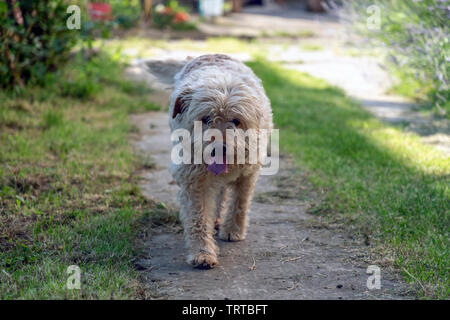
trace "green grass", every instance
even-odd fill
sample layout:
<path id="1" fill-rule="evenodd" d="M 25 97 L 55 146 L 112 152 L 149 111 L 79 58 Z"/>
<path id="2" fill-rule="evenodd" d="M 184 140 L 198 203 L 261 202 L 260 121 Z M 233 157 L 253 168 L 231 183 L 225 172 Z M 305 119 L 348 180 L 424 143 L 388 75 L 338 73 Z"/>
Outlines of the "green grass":
<path id="1" fill-rule="evenodd" d="M 426 99 L 426 92 L 430 90 L 430 86 L 424 86 L 415 78 L 413 73 L 400 70 L 394 70 L 393 73 L 397 80 L 397 82 L 390 88 L 390 92 L 413 99 L 418 101 Z"/>
<path id="2" fill-rule="evenodd" d="M 206 53 L 215 53 L 220 52 L 229 54 L 246 52 L 250 54 L 260 54 L 266 51 L 269 44 L 260 42 L 256 40 L 244 40 L 231 37 L 211 37 L 204 40 L 192 40 L 188 39 L 178 40 L 174 40 L 154 39 L 138 37 L 128 37 L 124 39 L 99 40 L 92 44 L 96 47 L 102 47 L 113 52 L 118 49 L 121 49 L 123 54 L 132 57 L 140 57 L 138 58 L 157 56 L 161 54 L 160 49 L 171 50 L 181 50 L 194 51 Z"/>
<path id="3" fill-rule="evenodd" d="M 419 81 L 418 74 L 416 74 L 412 71 L 407 69 L 406 67 L 400 68 L 392 65 L 388 65 L 396 79 L 396 83 L 388 90 L 392 93 L 406 97 L 416 101 L 419 110 L 450 119 L 450 103 L 448 91 L 440 93 L 441 100 L 446 102 L 438 101 L 438 99 L 433 99 L 432 96 L 438 94 L 433 88 L 433 84 L 430 82 L 426 83 L 423 81 Z"/>
<path id="4" fill-rule="evenodd" d="M 141 289 L 132 259 L 137 255 L 136 236 L 143 219 L 153 213 L 154 206 L 140 195 L 134 171 L 141 166 L 129 145 L 129 135 L 133 128 L 128 120 L 129 113 L 160 109 L 148 101 L 149 88 L 123 80 L 123 65 L 110 56 L 99 55 L 86 62 L 77 58 L 59 73 L 50 75 L 45 87 L 26 88 L 19 97 L 0 92 L 0 299 L 84 299 L 137 298 Z M 69 265 L 78 265 L 81 269 L 82 290 L 68 290 L 65 285 L 68 278 L 67 269 Z"/>
<path id="5" fill-rule="evenodd" d="M 342 91 L 308 75 L 284 69 L 263 61 L 256 61 L 248 64 L 262 80 L 272 104 L 276 126 L 280 129 L 280 141 L 281 149 L 294 155 L 298 165 L 308 171 L 313 182 L 325 191 L 325 202 L 315 209 L 315 214 L 341 215 L 360 226 L 361 230 L 380 240 L 384 253 L 394 252 L 395 263 L 409 280 L 418 284 L 421 296 L 445 298 L 449 297 L 449 228 L 450 224 L 449 197 L 450 159 L 430 147 L 422 145 L 417 136 L 406 134 L 377 120 L 362 109 L 360 105 L 348 99 Z"/>
<path id="6" fill-rule="evenodd" d="M 307 51 L 319 51 L 323 50 L 323 47 L 321 45 L 317 44 L 306 43 L 302 45 L 301 44 L 301 49 Z"/>

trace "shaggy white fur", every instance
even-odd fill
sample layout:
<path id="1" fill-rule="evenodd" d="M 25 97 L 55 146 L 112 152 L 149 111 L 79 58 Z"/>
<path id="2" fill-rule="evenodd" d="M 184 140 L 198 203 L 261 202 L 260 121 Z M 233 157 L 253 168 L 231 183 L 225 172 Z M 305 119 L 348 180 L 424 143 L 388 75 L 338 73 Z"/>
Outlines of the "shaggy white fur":
<path id="1" fill-rule="evenodd" d="M 234 131 L 236 135 L 243 135 L 246 130 L 252 129 L 258 134 L 264 130 L 270 134 L 273 127 L 271 106 L 261 82 L 247 66 L 225 55 L 202 55 L 188 62 L 175 77 L 175 84 L 170 103 L 170 127 L 172 131 L 182 128 L 188 130 L 194 137 L 194 121 L 203 121 L 202 130 L 219 129 L 225 138 L 227 129 L 243 129 Z M 170 170 L 175 180 L 181 189 L 179 194 L 180 216 L 183 225 L 188 254 L 187 261 L 195 267 L 210 268 L 217 264 L 218 247 L 214 239 L 215 227 L 219 229 L 219 238 L 228 241 L 239 241 L 245 238 L 248 218 L 247 214 L 261 166 L 260 158 L 256 164 L 249 164 L 246 151 L 246 164 L 226 164 L 226 171 L 216 175 L 208 170 L 208 164 L 194 164 L 194 154 L 192 154 L 192 164 L 171 164 Z M 237 144 L 233 154 L 237 155 Z M 199 139 L 192 141 L 192 147 Z M 226 144 L 228 151 L 230 144 Z"/>

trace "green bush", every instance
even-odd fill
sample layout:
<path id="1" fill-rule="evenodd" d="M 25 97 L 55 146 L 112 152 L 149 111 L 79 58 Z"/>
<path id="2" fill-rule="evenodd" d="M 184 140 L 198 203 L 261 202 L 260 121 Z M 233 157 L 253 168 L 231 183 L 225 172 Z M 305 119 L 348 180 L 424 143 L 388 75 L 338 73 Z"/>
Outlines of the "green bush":
<path id="1" fill-rule="evenodd" d="M 74 74 L 72 78 L 62 81 L 59 86 L 60 90 L 62 96 L 71 97 L 75 98 L 82 99 L 88 98 L 92 96 L 100 90 L 99 85 L 95 80 L 90 77 L 88 73 L 81 69 L 78 74 Z"/>
<path id="2" fill-rule="evenodd" d="M 0 2 L 0 87 L 17 91 L 27 83 L 42 83 L 46 79 L 48 71 L 53 71 L 69 58 L 70 51 L 75 44 L 79 33 L 75 30 L 69 30 L 66 25 L 66 19 L 70 16 L 66 11 L 69 4 L 63 0 L 8 0 Z"/>
<path id="3" fill-rule="evenodd" d="M 422 100 L 441 114 L 450 115 L 450 91 L 449 82 L 450 44 L 449 40 L 450 28 L 450 7 L 446 1 L 440 0 L 403 1 L 397 0 L 364 0 L 345 2 L 344 17 L 349 18 L 355 29 L 367 39 L 369 44 L 385 47 L 388 54 L 388 64 L 399 78 L 400 82 L 394 89 L 399 93 Z M 367 27 L 368 18 L 374 14 L 367 9 L 374 5 L 378 7 L 380 20 L 379 29 Z"/>
<path id="4" fill-rule="evenodd" d="M 115 21 L 124 29 L 128 29 L 136 25 L 139 20 L 141 12 L 140 4 L 138 0 L 110 0 L 109 4 L 111 4 L 114 17 Z"/>

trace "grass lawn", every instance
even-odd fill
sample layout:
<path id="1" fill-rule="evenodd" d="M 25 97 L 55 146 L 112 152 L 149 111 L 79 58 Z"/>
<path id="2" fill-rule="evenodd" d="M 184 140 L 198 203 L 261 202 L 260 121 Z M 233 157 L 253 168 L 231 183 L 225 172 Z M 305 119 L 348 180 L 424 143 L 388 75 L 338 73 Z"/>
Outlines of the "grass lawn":
<path id="1" fill-rule="evenodd" d="M 135 238 L 141 220 L 151 212 L 153 206 L 140 196 L 134 173 L 141 164 L 129 145 L 130 124 L 128 118 L 129 113 L 160 109 L 146 100 L 149 88 L 123 80 L 123 68 L 113 57 L 99 56 L 87 61 L 74 60 L 61 72 L 50 77 L 44 87 L 30 87 L 16 97 L 1 92 L 0 102 L 0 299 L 125 298 L 137 297 L 140 289 L 133 261 L 136 254 Z M 65 285 L 68 278 L 67 269 L 69 265 L 78 265 L 81 269 L 81 290 L 68 290 Z"/>
<path id="2" fill-rule="evenodd" d="M 450 223 L 449 204 L 450 159 L 432 148 L 421 144 L 417 136 L 404 133 L 379 121 L 363 110 L 361 106 L 347 98 L 342 91 L 308 75 L 285 69 L 263 61 L 257 61 L 248 64 L 262 80 L 272 104 L 276 126 L 280 129 L 280 139 L 281 149 L 294 155 L 299 167 L 308 171 L 313 182 L 325 191 L 326 197 L 325 202 L 315 209 L 315 213 L 331 215 L 340 214 L 361 227 L 361 232 L 366 233 L 379 240 L 386 254 L 393 250 L 395 263 L 403 272 L 409 281 L 416 282 L 421 289 L 421 296 L 445 298 L 449 296 L 449 264 L 450 258 L 449 229 Z"/>

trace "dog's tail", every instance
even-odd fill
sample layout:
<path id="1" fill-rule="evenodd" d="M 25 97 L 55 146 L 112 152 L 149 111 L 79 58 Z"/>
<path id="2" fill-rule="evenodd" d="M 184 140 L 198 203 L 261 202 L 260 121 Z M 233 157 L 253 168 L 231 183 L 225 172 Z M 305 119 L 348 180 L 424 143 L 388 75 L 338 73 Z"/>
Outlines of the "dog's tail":
<path id="1" fill-rule="evenodd" d="M 188 59 L 182 60 L 178 60 L 171 59 L 167 60 L 147 60 L 144 64 L 147 69 L 147 71 L 154 75 L 159 81 L 165 84 L 169 85 L 173 85 L 175 80 L 174 78 L 176 74 L 180 71 L 189 60 Z"/>

